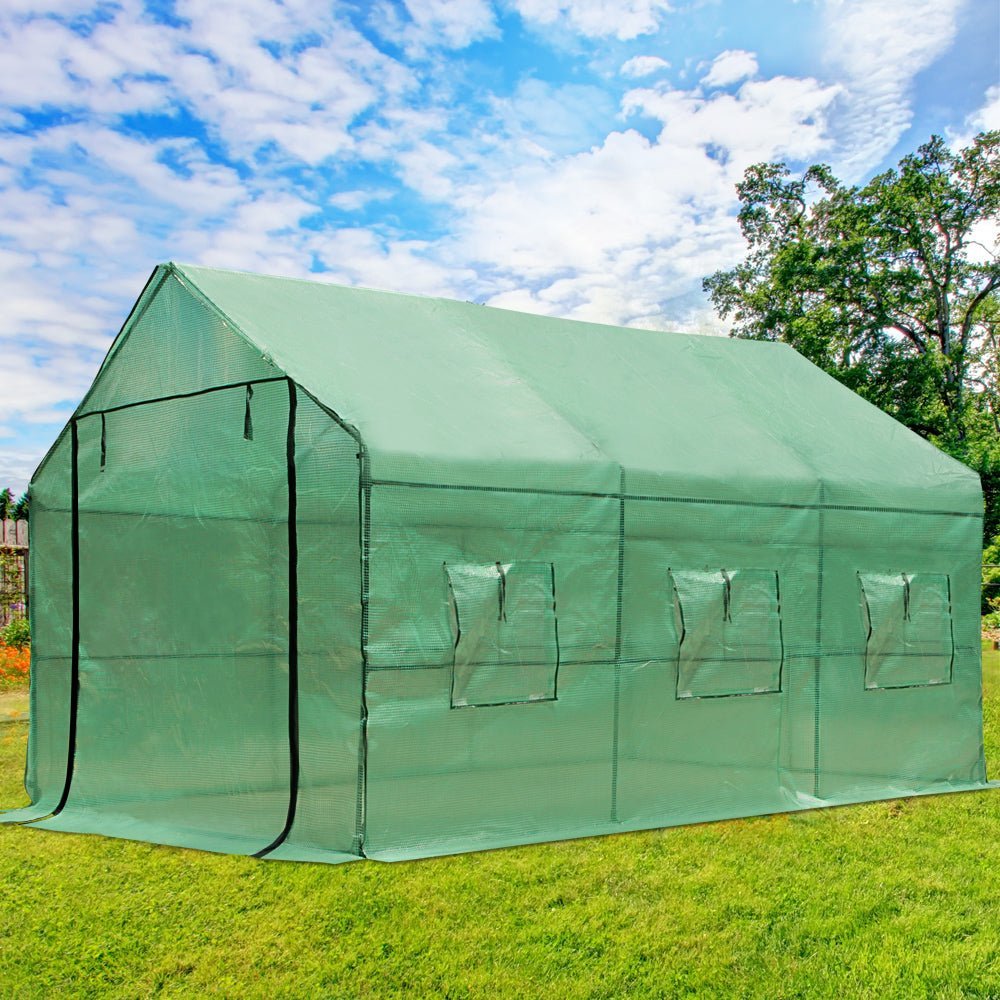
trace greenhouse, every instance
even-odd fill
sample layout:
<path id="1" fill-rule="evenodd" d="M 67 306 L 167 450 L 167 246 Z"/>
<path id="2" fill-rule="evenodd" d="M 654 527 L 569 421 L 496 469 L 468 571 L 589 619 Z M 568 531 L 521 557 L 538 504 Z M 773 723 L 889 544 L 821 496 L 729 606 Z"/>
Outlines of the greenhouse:
<path id="1" fill-rule="evenodd" d="M 442 300 L 166 263 L 154 271 L 84 399 L 31 481 L 32 681 L 26 787 L 33 804 L 0 820 L 265 858 L 330 862 L 402 859 L 984 786 L 979 625 L 982 496 L 977 476 L 780 344 L 595 325 Z"/>

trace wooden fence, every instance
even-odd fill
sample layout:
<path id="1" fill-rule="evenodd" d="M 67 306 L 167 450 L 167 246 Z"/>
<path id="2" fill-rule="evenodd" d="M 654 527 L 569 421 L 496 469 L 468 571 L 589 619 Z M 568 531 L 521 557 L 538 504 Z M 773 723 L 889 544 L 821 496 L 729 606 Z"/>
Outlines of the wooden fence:
<path id="1" fill-rule="evenodd" d="M 12 619 L 27 616 L 28 573 L 28 521 L 0 520 L 0 627 L 9 623 Z"/>

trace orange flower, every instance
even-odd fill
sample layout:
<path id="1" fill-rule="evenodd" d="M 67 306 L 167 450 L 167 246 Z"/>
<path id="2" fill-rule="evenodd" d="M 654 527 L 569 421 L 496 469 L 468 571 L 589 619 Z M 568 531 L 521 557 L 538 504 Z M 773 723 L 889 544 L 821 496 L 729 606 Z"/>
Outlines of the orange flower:
<path id="1" fill-rule="evenodd" d="M 30 668 L 30 647 L 26 646 L 22 649 L 7 646 L 0 640 L 0 688 L 24 685 L 28 680 Z"/>

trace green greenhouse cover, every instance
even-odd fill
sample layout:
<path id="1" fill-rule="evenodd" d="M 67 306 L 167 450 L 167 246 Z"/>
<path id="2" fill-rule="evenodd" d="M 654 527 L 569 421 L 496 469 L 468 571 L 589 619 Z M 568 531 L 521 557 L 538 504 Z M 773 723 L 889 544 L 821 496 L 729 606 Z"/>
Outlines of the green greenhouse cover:
<path id="1" fill-rule="evenodd" d="M 32 680 L 26 786 L 32 805 L 3 815 L 3 821 L 286 860 L 400 859 L 985 786 L 979 629 L 982 499 L 979 478 L 781 344 L 601 326 L 442 300 L 166 263 L 155 270 L 81 404 L 31 481 Z"/>

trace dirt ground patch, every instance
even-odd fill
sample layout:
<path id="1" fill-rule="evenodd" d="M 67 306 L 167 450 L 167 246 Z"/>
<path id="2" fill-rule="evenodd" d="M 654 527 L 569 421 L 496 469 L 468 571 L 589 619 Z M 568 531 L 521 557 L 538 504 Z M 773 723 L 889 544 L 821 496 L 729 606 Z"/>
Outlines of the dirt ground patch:
<path id="1" fill-rule="evenodd" d="M 27 688 L 22 690 L 6 691 L 0 691 L 0 721 L 26 716 L 28 711 L 29 697 Z"/>

